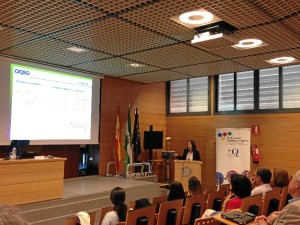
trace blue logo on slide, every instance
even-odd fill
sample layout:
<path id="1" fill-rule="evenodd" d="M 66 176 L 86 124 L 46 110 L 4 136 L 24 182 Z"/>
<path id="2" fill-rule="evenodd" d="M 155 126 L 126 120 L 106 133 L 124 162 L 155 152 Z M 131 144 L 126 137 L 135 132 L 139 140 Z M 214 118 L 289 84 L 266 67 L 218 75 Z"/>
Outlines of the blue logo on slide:
<path id="1" fill-rule="evenodd" d="M 30 72 L 25 70 L 22 70 L 16 69 L 13 71 L 17 74 L 26 75 L 30 75 Z"/>

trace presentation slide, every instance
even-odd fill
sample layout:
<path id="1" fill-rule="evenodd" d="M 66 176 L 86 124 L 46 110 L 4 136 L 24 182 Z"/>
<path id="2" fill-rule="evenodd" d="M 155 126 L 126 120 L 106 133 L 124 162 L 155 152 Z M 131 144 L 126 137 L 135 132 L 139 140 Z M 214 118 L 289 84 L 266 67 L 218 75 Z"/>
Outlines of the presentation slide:
<path id="1" fill-rule="evenodd" d="M 0 114 L 2 125 L 0 128 L 0 145 L 8 145 L 11 140 L 31 140 L 30 144 L 98 144 L 99 130 L 100 81 L 100 79 L 70 71 L 61 70 L 44 66 L 25 64 L 25 63 L 1 61 L 0 57 L 0 93 Z"/>
<path id="2" fill-rule="evenodd" d="M 52 71 L 38 69 L 30 67 L 13 64 L 11 66 L 11 86 L 12 93 L 11 121 L 10 140 L 34 140 L 57 139 L 91 139 L 91 110 L 92 88 L 92 78 L 83 77 L 60 73 L 56 73 Z"/>

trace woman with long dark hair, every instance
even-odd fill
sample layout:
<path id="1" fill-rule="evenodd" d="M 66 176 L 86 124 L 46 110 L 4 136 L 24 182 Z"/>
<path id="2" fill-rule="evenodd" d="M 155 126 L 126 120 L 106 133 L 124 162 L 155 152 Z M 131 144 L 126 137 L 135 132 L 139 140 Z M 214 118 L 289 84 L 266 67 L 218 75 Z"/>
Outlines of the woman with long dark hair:
<path id="1" fill-rule="evenodd" d="M 126 204 L 125 203 L 125 192 L 122 188 L 118 187 L 117 187 L 112 190 L 110 195 L 110 199 L 114 206 L 114 210 L 107 213 L 105 215 L 101 224 L 102 225 L 114 225 L 118 222 L 123 222 L 126 220 L 127 210 L 128 208 Z"/>
<path id="2" fill-rule="evenodd" d="M 192 160 L 201 161 L 200 152 L 198 151 L 194 140 L 188 140 L 187 143 L 187 148 L 184 149 L 184 152 L 182 156 L 179 156 L 178 153 L 174 153 L 174 155 L 177 159 L 184 160 L 189 160 L 194 161 Z"/>

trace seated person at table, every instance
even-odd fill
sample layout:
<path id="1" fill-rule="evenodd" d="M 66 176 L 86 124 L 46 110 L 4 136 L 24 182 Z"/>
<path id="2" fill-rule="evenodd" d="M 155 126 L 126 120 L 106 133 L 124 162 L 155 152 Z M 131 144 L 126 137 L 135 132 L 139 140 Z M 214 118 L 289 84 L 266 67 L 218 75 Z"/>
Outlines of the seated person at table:
<path id="1" fill-rule="evenodd" d="M 184 160 L 189 160 L 193 161 L 193 160 L 197 161 L 201 161 L 200 154 L 196 147 L 195 141 L 193 140 L 188 140 L 187 144 L 187 148 L 183 150 L 185 151 L 184 152 L 182 156 L 179 156 L 178 153 L 174 153 L 174 155 L 177 159 Z"/>
<path id="2" fill-rule="evenodd" d="M 203 194 L 201 182 L 200 181 L 197 177 L 193 176 L 188 179 L 188 186 L 189 196 L 192 196 L 199 195 Z"/>
<path id="3" fill-rule="evenodd" d="M 247 176 L 239 174 L 232 174 L 231 179 L 231 191 L 224 201 L 222 208 L 222 211 L 226 211 L 241 208 L 243 198 L 250 196 L 252 187 L 251 182 Z"/>
<path id="4" fill-rule="evenodd" d="M 289 200 L 289 204 L 282 209 L 282 211 L 276 211 L 272 213 L 267 217 L 263 215 L 261 216 L 256 217 L 255 222 L 255 224 L 260 225 L 286 225 L 284 224 L 296 225 L 300 224 L 300 170 L 298 170 L 294 175 L 288 186 L 288 191 L 291 195 L 293 199 Z"/>
<path id="5" fill-rule="evenodd" d="M 272 190 L 272 188 L 270 185 L 270 183 L 272 175 L 271 171 L 268 169 L 262 168 L 264 169 L 260 169 L 256 172 L 256 176 L 252 178 L 251 179 L 251 183 L 256 186 L 252 191 L 251 193 L 252 197 L 253 195 L 264 194 L 264 193 Z"/>
<path id="6" fill-rule="evenodd" d="M 114 210 L 107 213 L 106 213 L 104 217 L 101 225 L 114 225 L 118 222 L 125 222 L 127 214 L 127 210 L 128 208 L 126 204 L 125 203 L 125 192 L 122 188 L 118 187 L 116 187 L 111 191 L 110 198 L 114 206 Z"/>

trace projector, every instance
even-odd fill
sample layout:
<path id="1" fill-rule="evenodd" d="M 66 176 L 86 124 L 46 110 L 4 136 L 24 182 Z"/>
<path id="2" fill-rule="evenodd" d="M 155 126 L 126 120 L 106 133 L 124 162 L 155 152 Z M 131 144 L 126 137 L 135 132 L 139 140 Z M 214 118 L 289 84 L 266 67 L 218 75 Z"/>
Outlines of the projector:
<path id="1" fill-rule="evenodd" d="M 230 24 L 224 21 L 219 21 L 217 22 L 194 28 L 197 32 L 198 33 L 204 33 L 208 32 L 211 34 L 217 34 L 221 33 L 226 34 L 231 34 L 238 29 Z"/>

